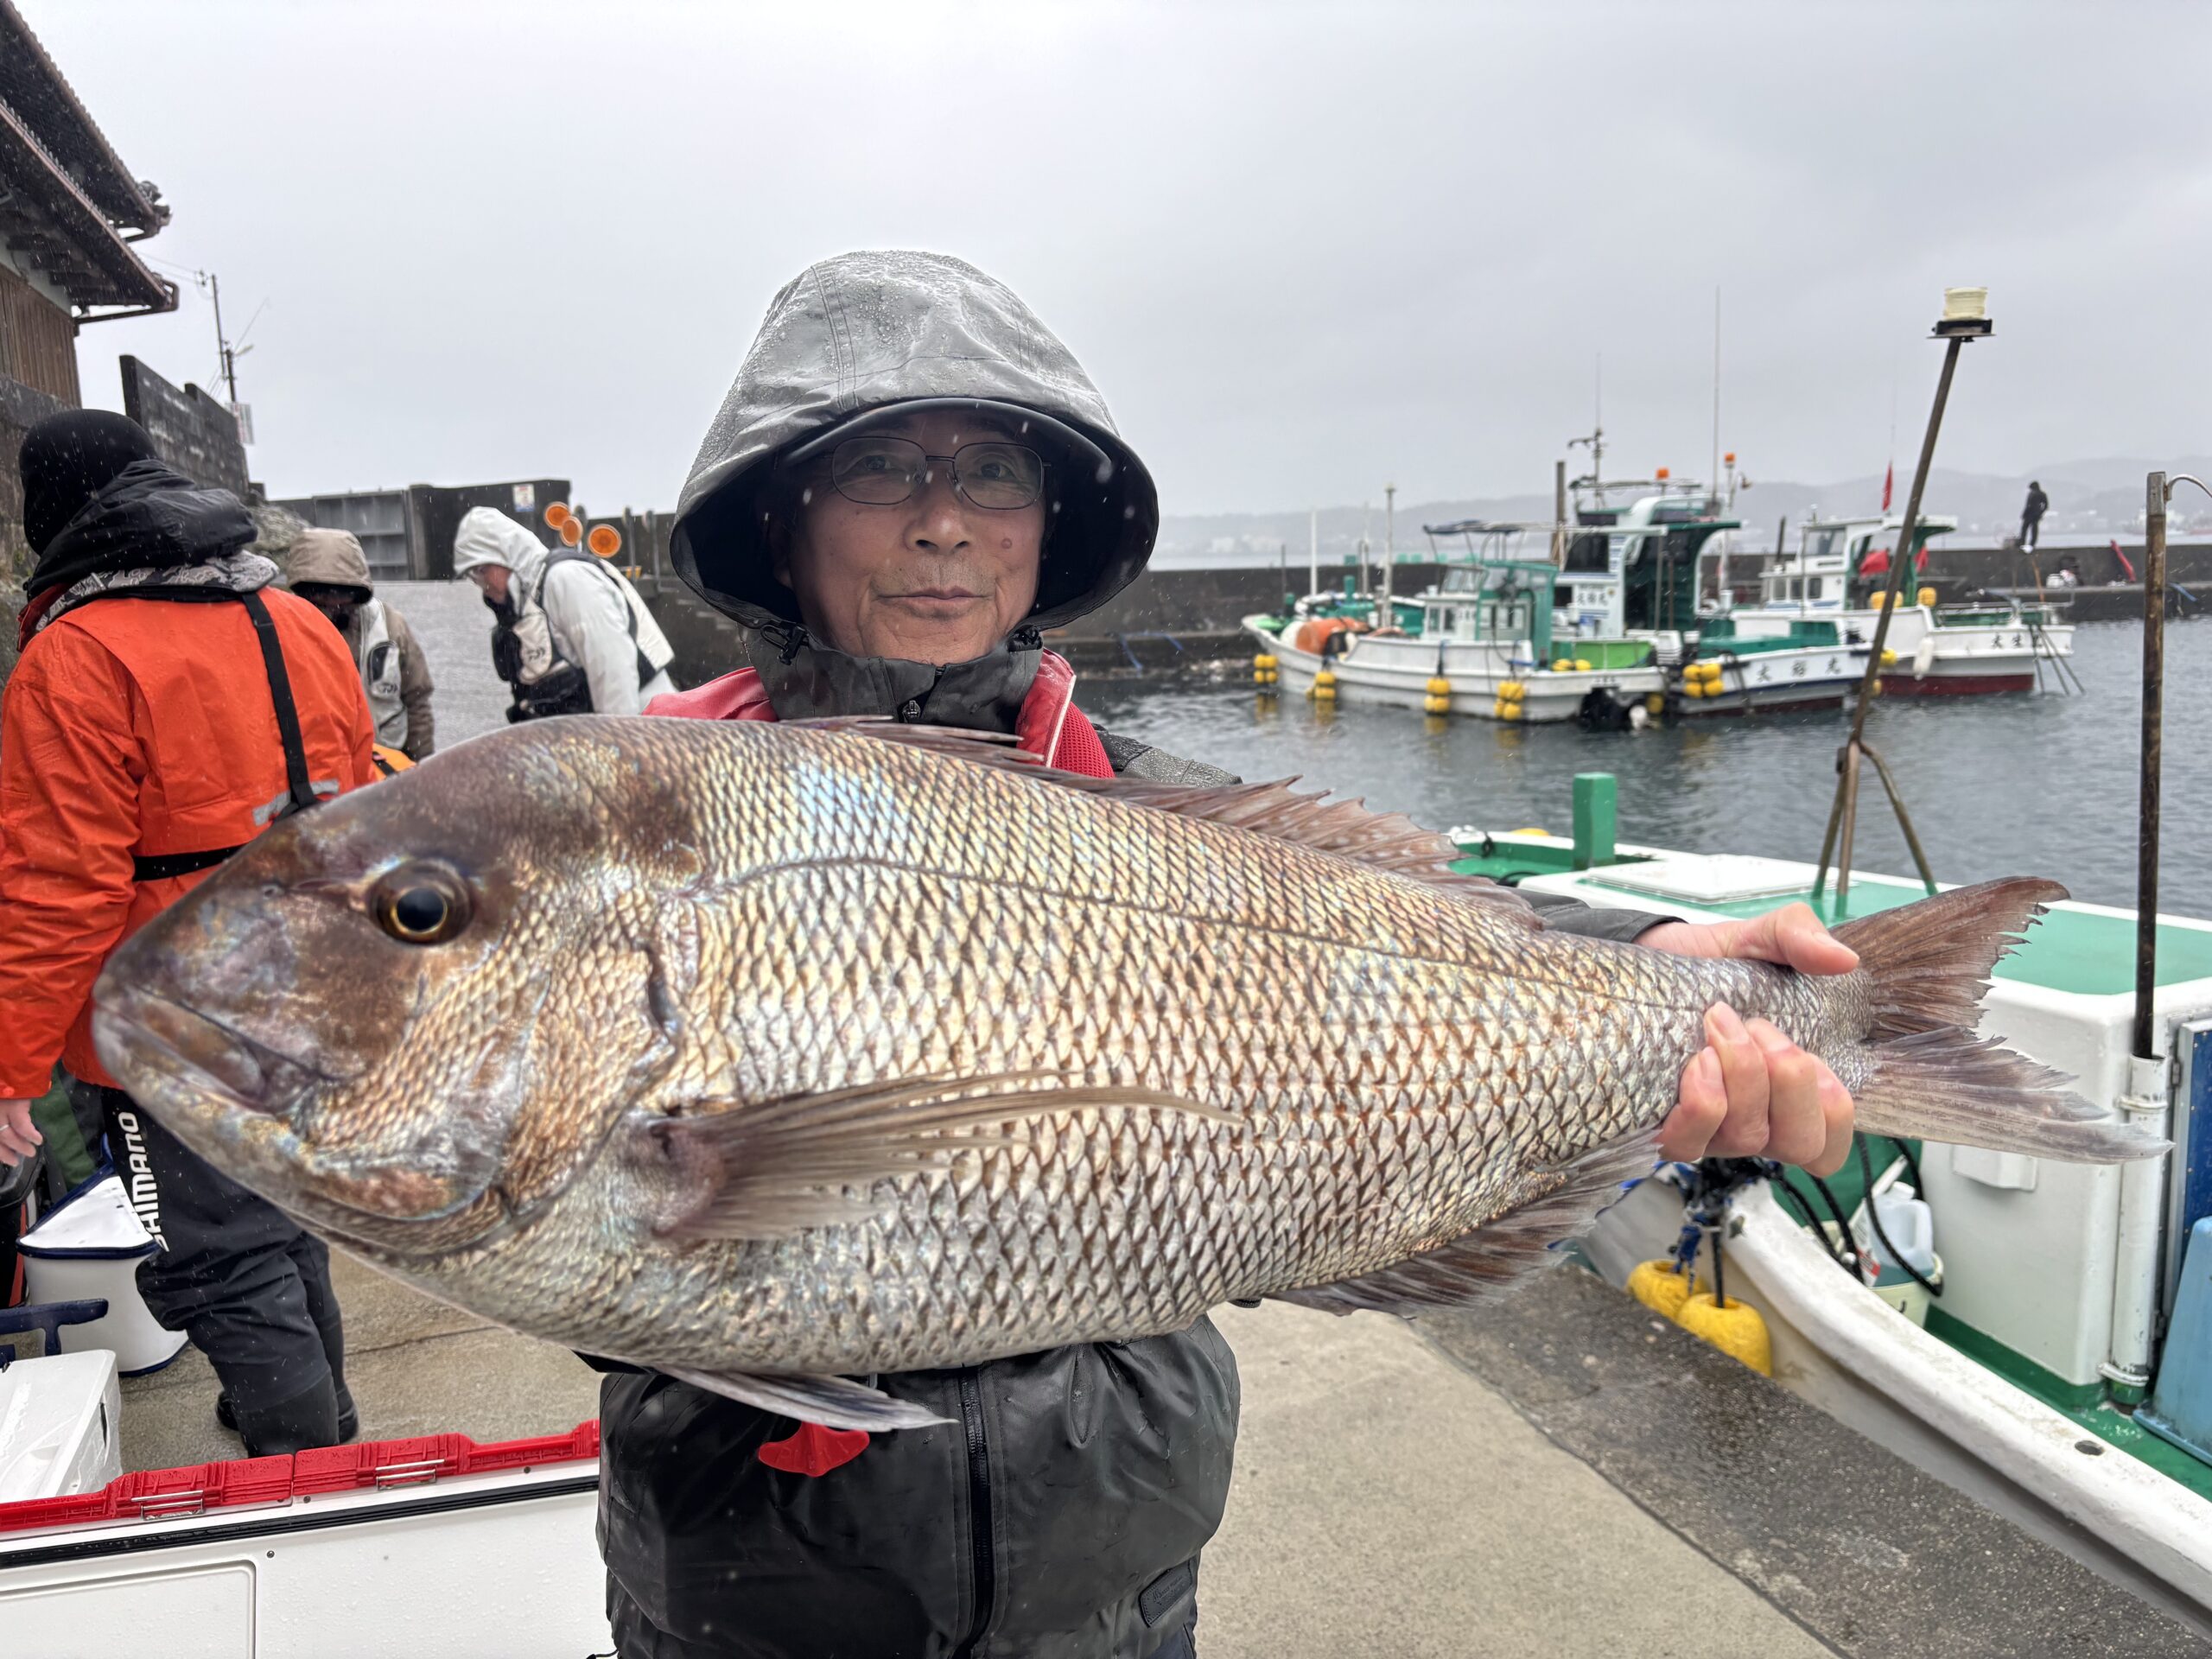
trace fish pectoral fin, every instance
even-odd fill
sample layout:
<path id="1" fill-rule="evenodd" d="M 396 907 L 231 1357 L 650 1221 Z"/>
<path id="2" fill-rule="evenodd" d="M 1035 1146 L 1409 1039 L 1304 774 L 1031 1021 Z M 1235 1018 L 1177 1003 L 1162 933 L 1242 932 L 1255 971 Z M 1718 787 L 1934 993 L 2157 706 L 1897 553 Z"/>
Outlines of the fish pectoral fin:
<path id="1" fill-rule="evenodd" d="M 737 1372 L 717 1372 L 665 1363 L 653 1368 L 690 1386 L 785 1416 L 831 1428 L 862 1430 L 872 1433 L 928 1427 L 950 1421 L 920 1406 L 896 1399 L 877 1389 L 834 1376 L 785 1376 Z"/>
<path id="2" fill-rule="evenodd" d="M 1272 1298 L 1342 1315 L 1366 1309 L 1405 1316 L 1497 1299 L 1532 1272 L 1565 1259 L 1556 1244 L 1585 1230 L 1619 1195 L 1622 1185 L 1649 1173 L 1656 1160 L 1656 1128 L 1593 1149 L 1548 1173 L 1553 1183 L 1511 1210 L 1445 1244 L 1351 1279 L 1271 1293 Z"/>
<path id="3" fill-rule="evenodd" d="M 1339 799 L 1323 792 L 1303 795 L 1294 789 L 1297 778 L 1260 783 L 1194 786 L 1122 776 L 1103 779 L 1047 766 L 1039 756 L 1000 734 L 899 723 L 887 716 L 839 716 L 786 723 L 820 728 L 927 750 L 1071 790 L 1225 825 L 1430 883 L 1519 927 L 1541 931 L 1542 920 L 1529 902 L 1511 887 L 1452 868 L 1465 853 L 1446 836 L 1421 827 L 1404 814 L 1376 812 L 1358 799 Z"/>
<path id="4" fill-rule="evenodd" d="M 1235 1115 L 1159 1091 L 1086 1084 L 1063 1071 L 1036 1071 L 965 1078 L 940 1077 L 886 1080 L 830 1092 L 710 1107 L 677 1116 L 643 1116 L 632 1122 L 647 1155 L 669 1167 L 679 1198 L 659 1233 L 676 1241 L 781 1238 L 809 1228 L 849 1223 L 880 1211 L 885 1202 L 869 1191 L 879 1182 L 944 1167 L 963 1150 L 1027 1144 L 1021 1122 L 1050 1113 L 1116 1107 L 1172 1110 L 1224 1122 L 1236 1122 Z"/>

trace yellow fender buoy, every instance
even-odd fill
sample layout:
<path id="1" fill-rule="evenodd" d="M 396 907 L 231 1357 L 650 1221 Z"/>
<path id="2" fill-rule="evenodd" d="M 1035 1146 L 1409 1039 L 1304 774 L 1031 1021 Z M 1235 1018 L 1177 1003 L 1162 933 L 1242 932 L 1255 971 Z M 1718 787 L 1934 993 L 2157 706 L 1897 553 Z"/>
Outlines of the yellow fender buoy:
<path id="1" fill-rule="evenodd" d="M 1333 702 L 1337 696 L 1337 680 L 1332 670 L 1324 668 L 1318 671 L 1308 695 L 1317 701 Z"/>
<path id="2" fill-rule="evenodd" d="M 1881 666 L 1887 667 L 1894 665 L 1897 659 L 1897 654 L 1895 650 L 1885 646 L 1881 654 Z"/>
<path id="3" fill-rule="evenodd" d="M 1638 1302 L 1667 1318 L 1675 1319 L 1683 1305 L 1693 1294 L 1706 1289 L 1703 1279 L 1694 1280 L 1679 1270 L 1672 1258 L 1658 1258 L 1640 1262 L 1630 1273 L 1625 1287 Z"/>
<path id="4" fill-rule="evenodd" d="M 1576 672 L 1587 672 L 1592 671 L 1592 664 L 1588 659 L 1573 659 L 1573 667 Z"/>
<path id="5" fill-rule="evenodd" d="M 1916 601 L 1919 606 L 1925 607 L 1934 607 L 1937 600 L 1937 590 L 1932 587 L 1922 587 L 1917 589 Z"/>
<path id="6" fill-rule="evenodd" d="M 1770 1336 L 1762 1316 L 1751 1305 L 1732 1298 L 1723 1308 L 1708 1291 L 1688 1295 L 1674 1318 L 1682 1327 L 1764 1376 L 1773 1376 Z"/>
<path id="7" fill-rule="evenodd" d="M 1664 713 L 1665 699 L 1663 693 L 1653 692 L 1647 695 L 1645 705 L 1648 713 L 1655 716 Z"/>

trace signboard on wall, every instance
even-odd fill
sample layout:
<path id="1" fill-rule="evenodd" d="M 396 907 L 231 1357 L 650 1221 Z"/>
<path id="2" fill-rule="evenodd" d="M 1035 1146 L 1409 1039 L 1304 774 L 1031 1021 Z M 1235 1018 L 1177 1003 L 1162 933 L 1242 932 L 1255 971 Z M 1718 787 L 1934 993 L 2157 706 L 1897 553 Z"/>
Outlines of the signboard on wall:
<path id="1" fill-rule="evenodd" d="M 193 385 L 176 387 L 131 355 L 120 357 L 125 414 L 147 430 L 162 461 L 202 486 L 229 489 L 243 500 L 248 496 L 248 466 L 238 421 L 226 405 Z"/>

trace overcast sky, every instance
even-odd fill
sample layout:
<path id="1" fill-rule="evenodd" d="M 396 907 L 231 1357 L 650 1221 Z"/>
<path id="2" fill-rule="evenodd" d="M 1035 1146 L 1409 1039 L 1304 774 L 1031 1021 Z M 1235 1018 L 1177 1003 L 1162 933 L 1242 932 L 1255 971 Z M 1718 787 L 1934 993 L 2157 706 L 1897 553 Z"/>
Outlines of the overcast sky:
<path id="1" fill-rule="evenodd" d="M 1924 338 L 1947 284 L 1986 284 L 1999 333 L 1964 363 L 1942 461 L 2006 474 L 2068 457 L 2202 451 L 2212 374 L 2212 154 L 2202 117 L 2212 8 L 2113 4 L 1700 4 L 980 6 L 314 4 L 18 0 L 127 165 L 163 188 L 175 219 L 145 250 L 165 267 L 216 270 L 234 332 L 264 303 L 240 375 L 258 428 L 253 472 L 275 494 L 565 474 L 593 510 L 668 505 L 772 292 L 811 261 L 856 245 L 919 245 L 958 253 L 1010 283 L 1082 358 L 1177 512 L 1356 503 L 1395 479 L 1408 502 L 1545 489 L 1565 438 L 1587 429 L 1600 353 L 1610 471 L 1708 467 L 1714 290 L 1722 292 L 1722 439 L 1753 476 L 1818 481 L 1859 475 L 1910 462 L 1941 350 Z M 117 405 L 119 353 L 208 385 L 216 353 L 207 306 L 188 276 L 179 314 L 86 328 L 79 343 L 86 401 Z"/>

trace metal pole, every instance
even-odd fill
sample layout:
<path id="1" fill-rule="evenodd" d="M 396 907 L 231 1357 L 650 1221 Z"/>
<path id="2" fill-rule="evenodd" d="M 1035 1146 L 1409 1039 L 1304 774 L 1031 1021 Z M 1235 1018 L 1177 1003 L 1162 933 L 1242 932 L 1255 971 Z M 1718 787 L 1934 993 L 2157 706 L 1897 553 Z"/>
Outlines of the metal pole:
<path id="1" fill-rule="evenodd" d="M 1859 751 L 1875 768 L 1897 818 L 1916 869 L 1929 894 L 1933 896 L 1938 888 L 1929 862 L 1923 848 L 1904 803 L 1882 757 L 1872 746 L 1862 742 Z"/>
<path id="2" fill-rule="evenodd" d="M 1319 593 L 1318 508 L 1311 508 L 1309 513 L 1309 594 Z"/>
<path id="3" fill-rule="evenodd" d="M 1554 461 L 1554 526 L 1552 541 L 1552 563 L 1563 569 L 1566 556 L 1567 512 L 1567 466 L 1564 460 Z"/>
<path id="4" fill-rule="evenodd" d="M 2166 563 L 2167 479 L 2164 472 L 2152 472 L 2146 477 L 2146 529 L 2139 811 L 2139 836 L 2133 1055 L 2145 1060 L 2153 1057 L 2160 813 L 2163 679 L 2163 631 Z"/>
<path id="5" fill-rule="evenodd" d="M 1376 628 L 1395 628 L 1395 611 L 1392 605 L 1395 555 L 1395 483 L 1386 486 L 1386 533 L 1380 604 L 1378 607 Z"/>
<path id="6" fill-rule="evenodd" d="M 1839 784 L 1839 799 L 1844 803 L 1845 817 L 1840 853 L 1841 867 L 1839 893 L 1847 891 L 1852 834 L 1851 817 L 1855 816 L 1857 760 L 1865 727 L 1872 703 L 1887 632 L 1906 570 L 1913 560 L 1915 534 L 1932 459 L 1964 337 L 1954 334 L 1948 339 L 1946 352 L 1890 570 L 1888 581 L 1847 743 L 1844 774 Z M 1828 867 L 1824 857 L 1811 892 L 1816 899 L 1825 890 Z"/>
<path id="7" fill-rule="evenodd" d="M 1853 848 L 1861 747 L 1854 741 L 1845 747 L 1840 784 L 1840 842 L 1835 909 L 1838 915 L 1842 914 L 1847 902 Z M 1821 887 L 1816 883 L 1814 894 L 1818 897 Z"/>

